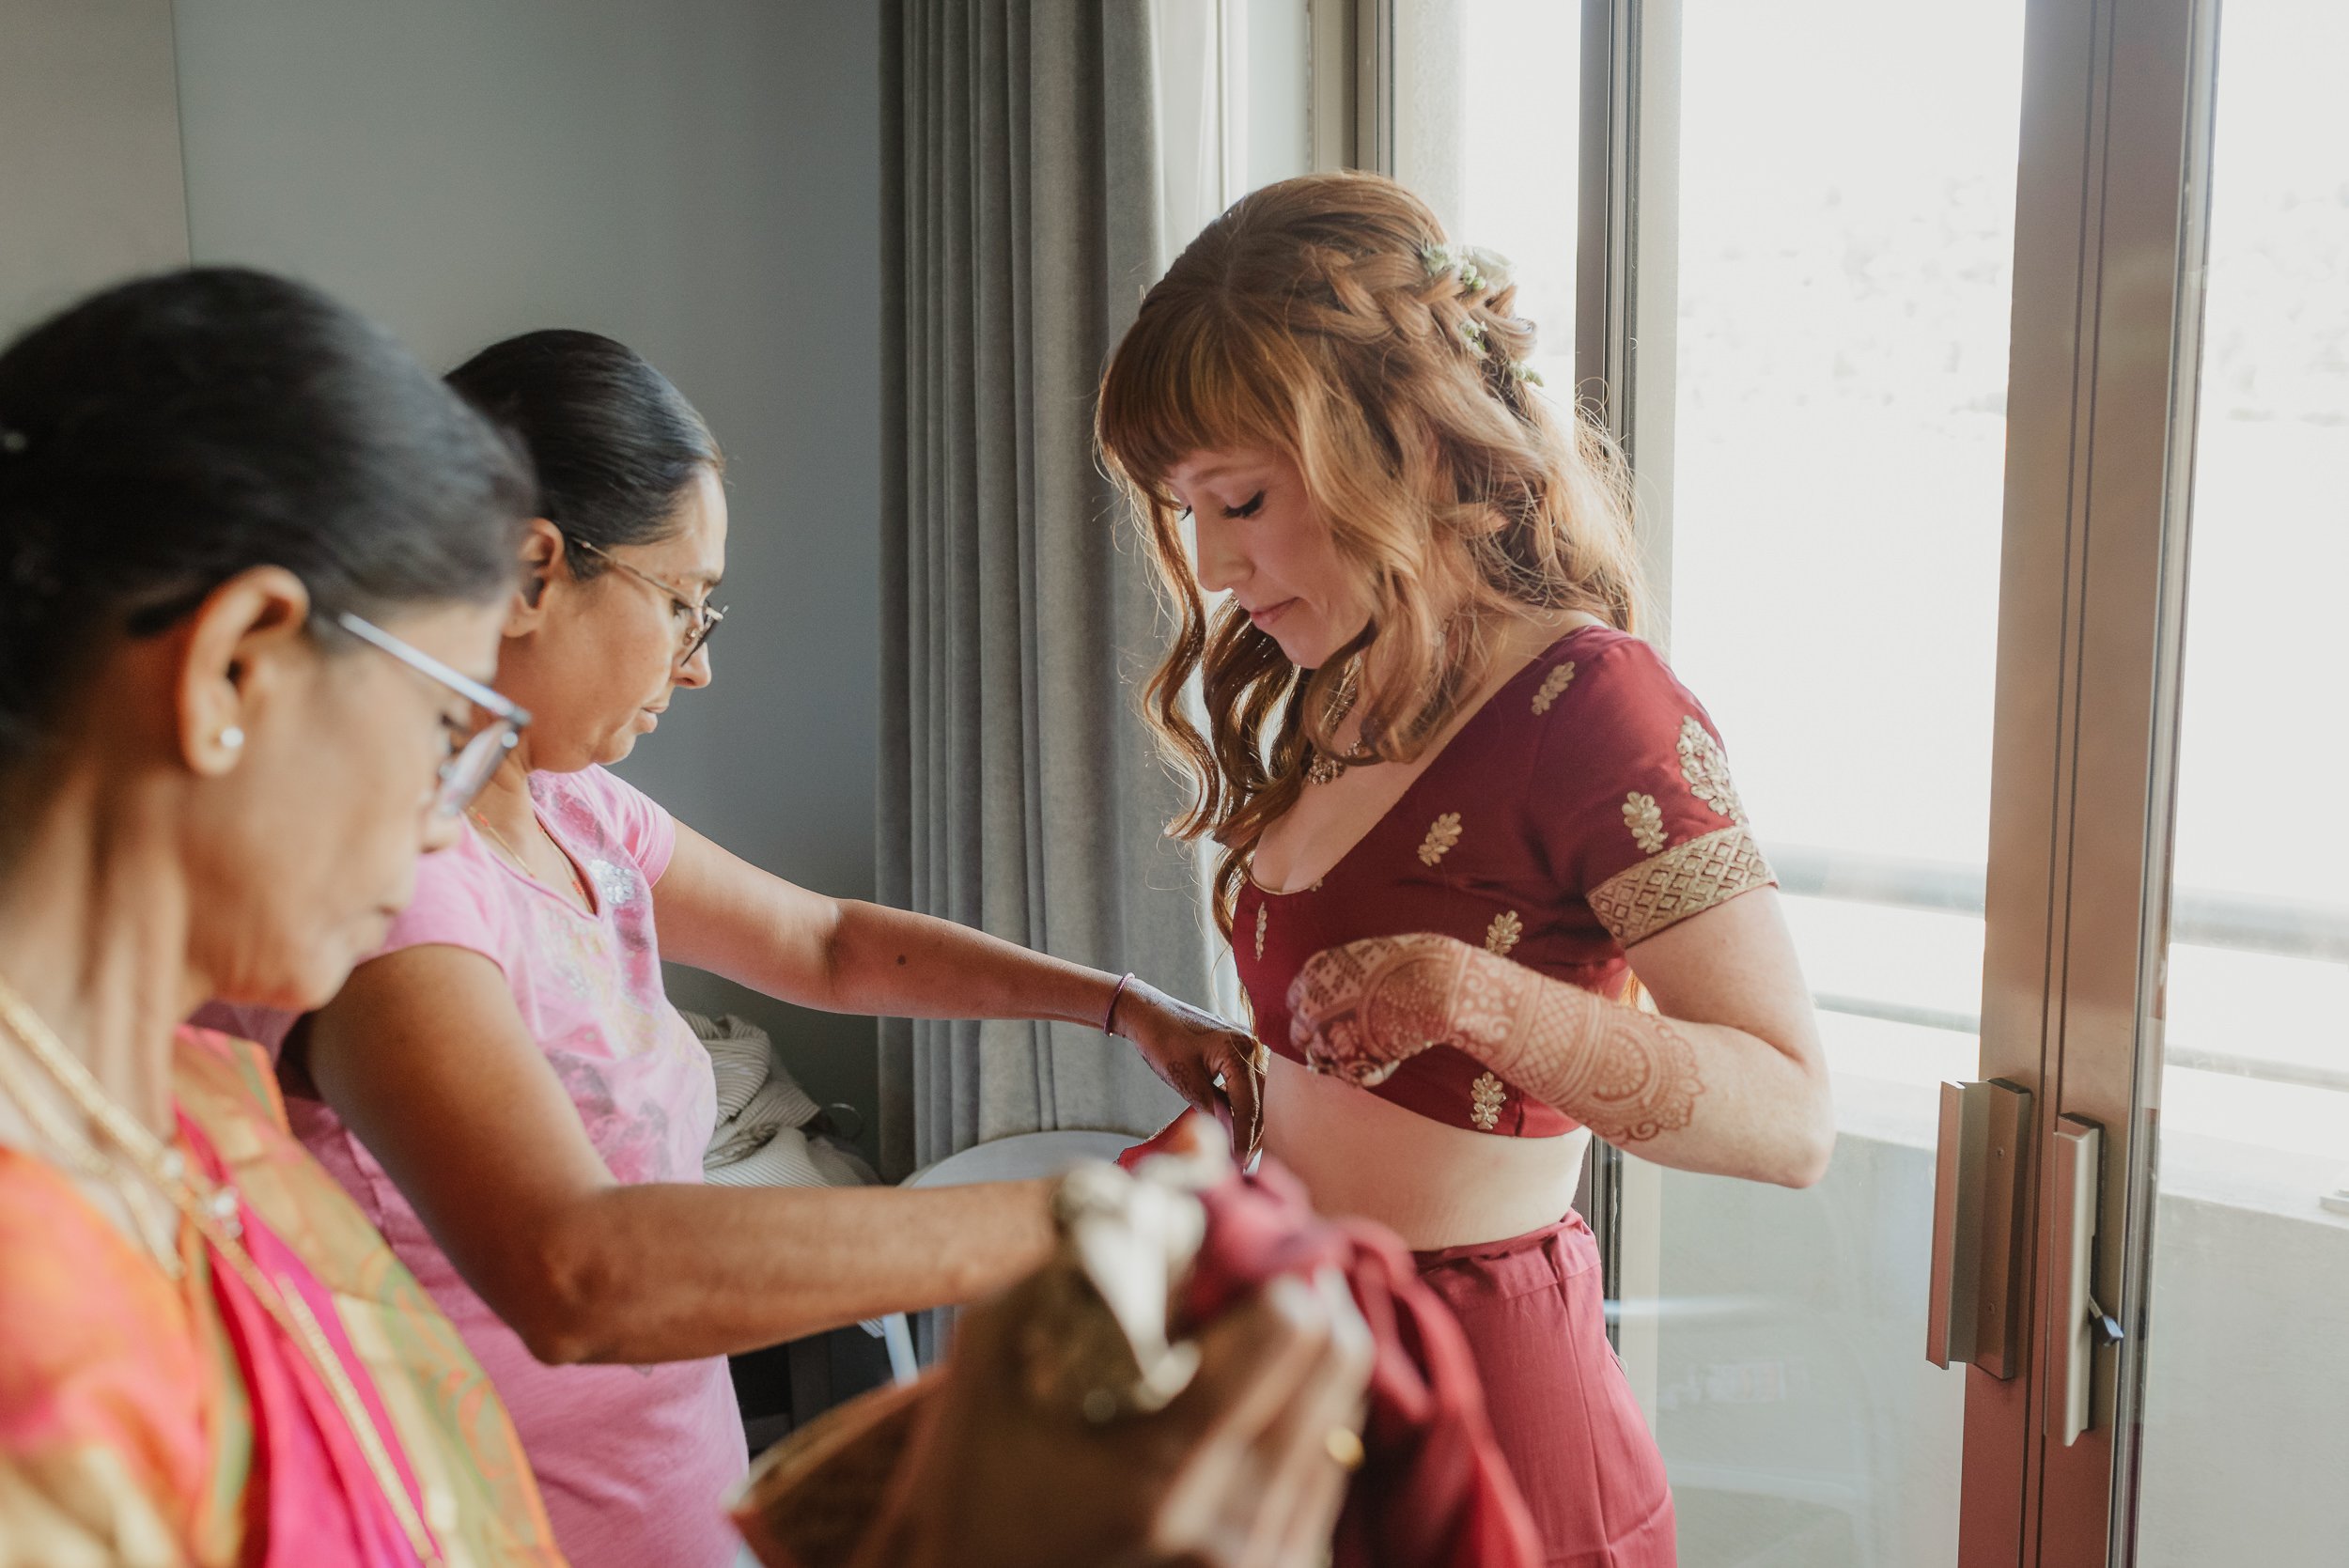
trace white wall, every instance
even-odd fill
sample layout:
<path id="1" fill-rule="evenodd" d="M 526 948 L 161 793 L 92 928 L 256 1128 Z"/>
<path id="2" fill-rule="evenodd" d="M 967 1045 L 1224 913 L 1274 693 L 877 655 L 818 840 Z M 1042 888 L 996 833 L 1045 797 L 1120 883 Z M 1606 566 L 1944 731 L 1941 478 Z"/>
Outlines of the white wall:
<path id="1" fill-rule="evenodd" d="M 869 897 L 874 876 L 879 426 L 879 47 L 877 0 L 179 0 L 176 9 L 189 231 L 196 262 L 248 262 L 305 276 L 374 314 L 443 369 L 496 338 L 546 325 L 598 329 L 637 347 L 705 412 L 729 454 L 734 525 L 713 689 L 688 695 L 624 771 L 687 821 L 759 864 L 829 893 Z M 672 970 L 672 990 L 686 1006 L 730 1005 L 775 1029 L 791 1066 L 819 1099 L 876 1103 L 871 1022 L 798 1014 L 697 975 Z"/>

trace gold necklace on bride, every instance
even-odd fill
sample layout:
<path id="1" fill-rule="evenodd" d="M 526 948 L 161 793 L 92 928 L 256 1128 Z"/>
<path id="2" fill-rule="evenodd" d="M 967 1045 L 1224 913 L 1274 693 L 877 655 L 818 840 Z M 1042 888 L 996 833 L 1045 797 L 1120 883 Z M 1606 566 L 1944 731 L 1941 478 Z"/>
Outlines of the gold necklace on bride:
<path id="1" fill-rule="evenodd" d="M 1325 708 L 1325 728 L 1332 733 L 1350 711 L 1357 696 L 1360 659 L 1350 662 Z M 1311 754 L 1305 772 L 1308 783 L 1318 785 L 1329 784 L 1344 775 L 1354 764 L 1312 746 Z"/>
<path id="2" fill-rule="evenodd" d="M 18 1102 L 38 1133 L 79 1172 L 103 1182 L 131 1203 L 132 1176 L 166 1201 L 232 1271 L 302 1354 L 328 1390 L 352 1434 L 382 1495 L 421 1563 L 439 1568 L 443 1560 L 355 1384 L 303 1295 L 270 1276 L 243 1245 L 239 1196 L 232 1186 L 210 1182 L 191 1169 L 184 1154 L 166 1144 L 117 1100 L 5 980 L 0 980 L 0 1024 L 87 1122 L 79 1127 L 31 1083 L 13 1052 L 0 1051 L 0 1090 Z M 163 1267 L 175 1280 L 182 1277 L 175 1237 Z M 144 1238 L 160 1261 L 164 1256 L 150 1235 Z M 133 1220 L 147 1229 L 133 1202 Z"/>

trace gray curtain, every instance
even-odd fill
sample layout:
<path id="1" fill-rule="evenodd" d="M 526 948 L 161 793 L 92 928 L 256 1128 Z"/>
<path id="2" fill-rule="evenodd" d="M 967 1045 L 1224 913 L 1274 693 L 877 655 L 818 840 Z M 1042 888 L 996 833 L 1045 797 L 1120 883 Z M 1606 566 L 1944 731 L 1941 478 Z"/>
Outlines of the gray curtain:
<path id="1" fill-rule="evenodd" d="M 1135 696 L 1160 643 L 1146 564 L 1096 462 L 1089 435 L 1095 387 L 1104 362 L 1156 272 L 1158 209 L 1148 0 L 885 0 L 883 629 L 879 879 L 882 898 L 1112 972 L 1130 969 L 1172 991 L 1205 1001 L 1209 965 L 1190 853 L 1161 833 L 1179 799 L 1137 715 Z M 881 1155 L 892 1176 L 984 1141 L 1045 1127 L 1153 1130 L 1180 1106 L 1126 1045 L 1081 1026 L 888 1020 L 880 1032 Z"/>

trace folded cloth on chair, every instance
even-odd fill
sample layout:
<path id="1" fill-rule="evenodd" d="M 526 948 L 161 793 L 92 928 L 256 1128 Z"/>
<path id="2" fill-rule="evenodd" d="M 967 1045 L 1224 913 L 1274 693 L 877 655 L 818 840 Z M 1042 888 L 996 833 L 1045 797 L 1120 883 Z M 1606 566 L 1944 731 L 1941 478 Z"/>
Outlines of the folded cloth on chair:
<path id="1" fill-rule="evenodd" d="M 732 1015 L 712 1018 L 680 1008 L 681 1015 L 709 1054 L 716 1084 L 718 1121 L 703 1157 L 705 1180 L 716 1186 L 825 1187 L 876 1185 L 879 1178 L 863 1160 L 829 1138 L 809 1135 L 804 1128 L 821 1113 L 817 1103 L 774 1059 L 768 1032 Z"/>
<path id="2" fill-rule="evenodd" d="M 1538 1568 L 1544 1560 L 1538 1534 L 1491 1432 L 1470 1348 L 1449 1309 L 1420 1278 L 1412 1255 L 1392 1234 L 1368 1222 L 1327 1220 L 1314 1214 L 1300 1183 L 1268 1158 L 1253 1175 L 1235 1175 L 1198 1194 L 1208 1214 L 1206 1238 L 1179 1294 L 1178 1312 L 1187 1325 L 1205 1323 L 1273 1277 L 1335 1267 L 1345 1276 L 1377 1343 L 1363 1439 L 1366 1460 L 1353 1483 L 1333 1540 L 1336 1568 Z M 1129 1172 L 1156 1154 L 1181 1154 L 1187 1141 L 1180 1121 L 1118 1158 Z"/>

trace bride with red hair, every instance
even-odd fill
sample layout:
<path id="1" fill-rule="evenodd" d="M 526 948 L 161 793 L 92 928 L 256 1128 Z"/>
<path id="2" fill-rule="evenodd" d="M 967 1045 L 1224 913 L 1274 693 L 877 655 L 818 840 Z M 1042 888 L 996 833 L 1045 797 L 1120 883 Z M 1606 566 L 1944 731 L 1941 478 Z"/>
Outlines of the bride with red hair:
<path id="1" fill-rule="evenodd" d="M 1834 1140 L 1828 1080 L 1807 986 L 1712 720 L 1638 631 L 1641 585 L 1623 472 L 1603 436 L 1542 396 L 1528 363 L 1535 337 L 1498 256 L 1454 247 L 1426 206 L 1391 179 L 1351 173 L 1292 179 L 1251 194 L 1206 227 L 1146 297 L 1102 384 L 1096 432 L 1107 463 L 1137 509 L 1178 625 L 1148 689 L 1148 715 L 1196 795 L 1174 831 L 1220 845 L 1213 901 L 1269 1060 L 1263 1146 L 1302 1178 L 1323 1213 L 1365 1216 L 1400 1232 L 1474 1344 L 1493 1426 L 1556 1562 L 1641 1568 L 1674 1560 L 1673 1515 L 1660 1457 L 1606 1339 L 1597 1248 L 1570 1203 L 1591 1132 L 1660 1164 L 1803 1187 L 1822 1175 Z"/>

